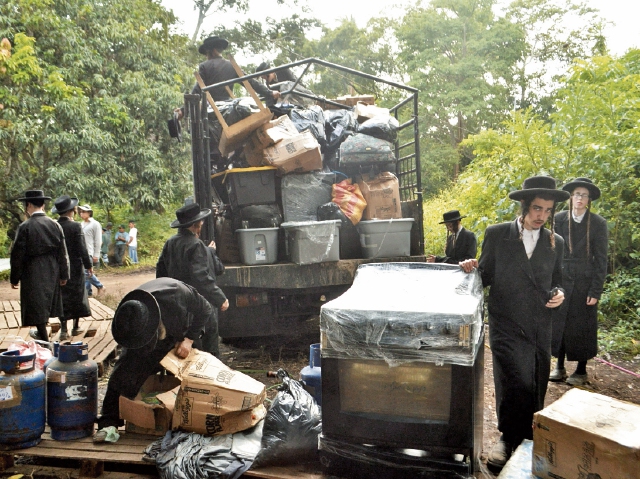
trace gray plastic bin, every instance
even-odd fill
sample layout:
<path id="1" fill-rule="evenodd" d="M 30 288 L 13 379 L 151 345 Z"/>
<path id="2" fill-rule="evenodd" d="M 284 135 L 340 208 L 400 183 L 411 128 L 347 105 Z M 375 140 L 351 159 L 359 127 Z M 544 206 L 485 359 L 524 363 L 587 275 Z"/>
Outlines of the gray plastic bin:
<path id="1" fill-rule="evenodd" d="M 412 218 L 404 218 L 400 219 L 376 220 L 369 220 L 361 221 L 356 225 L 359 232 L 363 255 L 366 258 L 384 258 L 410 256 L 410 234 L 414 219 Z"/>
<path id="2" fill-rule="evenodd" d="M 255 228 L 253 229 L 240 229 L 236 230 L 239 245 L 241 262 L 246 265 L 269 264 L 274 264 L 277 260 L 278 232 L 279 228 Z"/>

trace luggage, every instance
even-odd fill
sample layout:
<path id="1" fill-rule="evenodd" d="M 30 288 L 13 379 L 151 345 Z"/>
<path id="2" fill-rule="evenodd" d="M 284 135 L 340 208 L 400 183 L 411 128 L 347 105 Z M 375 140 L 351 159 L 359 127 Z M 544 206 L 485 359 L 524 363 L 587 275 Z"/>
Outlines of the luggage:
<path id="1" fill-rule="evenodd" d="M 234 231 L 238 229 L 245 229 L 268 228 L 279 227 L 282 222 L 282 216 L 279 208 L 277 204 L 269 204 L 265 205 L 253 205 L 245 206 L 234 212 L 233 225 Z"/>
<path id="2" fill-rule="evenodd" d="M 331 201 L 332 187 L 335 182 L 336 177 L 335 173 L 325 173 L 320 171 L 300 174 L 288 174 L 283 176 L 281 182 L 281 193 L 284 221 L 289 222 L 317 221 L 317 210 L 319 206 Z"/>
<path id="3" fill-rule="evenodd" d="M 364 134 L 358 133 L 344 140 L 340 147 L 339 166 L 340 170 L 356 170 L 360 167 L 377 166 L 382 169 L 395 170 L 396 160 L 393 143 Z"/>

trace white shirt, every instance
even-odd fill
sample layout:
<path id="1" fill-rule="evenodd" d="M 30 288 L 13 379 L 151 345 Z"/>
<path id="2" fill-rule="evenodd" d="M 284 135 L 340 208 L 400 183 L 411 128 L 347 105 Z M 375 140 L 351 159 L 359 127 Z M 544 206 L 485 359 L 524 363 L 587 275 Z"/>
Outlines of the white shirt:
<path id="1" fill-rule="evenodd" d="M 540 236 L 540 229 L 528 230 L 520 223 L 519 217 L 516 222 L 522 234 L 523 243 L 525 248 L 526 253 L 529 259 L 530 259 L 536 246 L 538 240 Z"/>
<path id="2" fill-rule="evenodd" d="M 98 257 L 102 244 L 102 229 L 100 223 L 92 217 L 89 217 L 88 221 L 82 221 L 81 225 L 85 239 L 86 246 L 90 257 Z"/>
<path id="3" fill-rule="evenodd" d="M 574 221 L 577 223 L 581 223 L 582 219 L 583 219 L 586 213 L 586 210 L 582 215 L 576 216 L 572 211 L 572 216 Z"/>
<path id="4" fill-rule="evenodd" d="M 129 241 L 129 246 L 135 248 L 137 247 L 137 228 L 133 227 L 134 228 L 130 228 L 129 233 L 130 243 Z"/>

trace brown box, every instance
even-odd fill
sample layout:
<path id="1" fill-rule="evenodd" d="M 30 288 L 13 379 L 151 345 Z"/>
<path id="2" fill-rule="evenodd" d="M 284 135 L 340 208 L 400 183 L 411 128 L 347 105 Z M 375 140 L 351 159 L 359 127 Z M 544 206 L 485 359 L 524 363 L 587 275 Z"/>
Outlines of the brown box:
<path id="1" fill-rule="evenodd" d="M 372 179 L 369 175 L 363 175 L 359 177 L 357 183 L 367 204 L 362 217 L 363 220 L 377 219 L 391 219 L 402 218 L 401 206 L 399 190 L 399 182 L 396 176 L 390 172 L 382 172 Z"/>
<path id="2" fill-rule="evenodd" d="M 262 404 L 266 397 L 266 388 L 262 383 L 238 371 L 234 371 L 209 353 L 193 349 L 186 359 L 177 358 L 173 351 L 166 355 L 160 363 L 182 381 L 176 400 L 172 423 L 174 428 L 179 427 L 184 430 L 205 434 L 224 434 L 236 432 L 250 427 L 263 418 L 266 411 Z"/>
<path id="3" fill-rule="evenodd" d="M 120 418 L 126 420 L 126 431 L 135 433 L 162 436 L 171 428 L 174 405 L 180 384 L 180 380 L 172 376 L 152 375 L 145 382 L 136 397 L 132 400 L 122 396 L 119 399 Z"/>
<path id="4" fill-rule="evenodd" d="M 292 121 L 286 114 L 263 125 L 254 132 L 250 137 L 254 150 L 262 150 L 277 143 L 283 139 L 297 135 L 298 131 Z"/>
<path id="5" fill-rule="evenodd" d="M 275 145 L 264 149 L 264 155 L 270 165 L 277 167 L 280 173 L 284 174 L 294 172 L 298 173 L 318 170 L 322 169 L 322 156 L 320 151 L 320 147 L 315 137 L 308 131 L 307 130 L 280 141 Z"/>
<path id="6" fill-rule="evenodd" d="M 240 263 L 240 251 L 236 236 L 233 227 L 233 223 L 232 219 L 221 217 L 216 217 L 215 232 L 217 250 L 217 254 L 223 263 Z"/>
<path id="7" fill-rule="evenodd" d="M 611 479 L 640 479 L 640 406 L 601 395 L 578 389 L 571 389 L 557 401 L 534 415 L 534 438 L 532 472 L 538 478 L 570 479 L 594 478 Z"/>
<path id="8" fill-rule="evenodd" d="M 375 105 L 375 100 L 374 95 L 359 95 L 353 96 L 349 95 L 345 95 L 337 98 L 333 101 L 349 106 L 355 106 L 359 102 L 369 105 Z"/>

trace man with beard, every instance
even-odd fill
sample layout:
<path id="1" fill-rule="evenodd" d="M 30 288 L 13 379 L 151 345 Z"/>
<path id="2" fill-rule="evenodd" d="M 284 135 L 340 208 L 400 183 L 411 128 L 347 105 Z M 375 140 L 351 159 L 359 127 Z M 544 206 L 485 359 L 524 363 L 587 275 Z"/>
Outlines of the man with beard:
<path id="1" fill-rule="evenodd" d="M 552 312 L 564 301 L 564 292 L 561 288 L 564 240 L 552 231 L 556 202 L 568 199 L 569 192 L 556 189 L 555 179 L 547 176 L 536 176 L 524 180 L 523 189 L 509 193 L 510 198 L 520 202 L 521 214 L 515 221 L 489 226 L 485 233 L 480 260 L 469 259 L 459 263 L 466 273 L 479 269 L 484 287 L 490 287 L 488 302 L 490 347 L 492 352 L 498 426 L 501 436 L 488 455 L 487 464 L 497 470 L 502 469 L 514 450 L 523 439 L 532 439 L 533 414 L 543 408 L 549 375 L 551 354 Z M 543 227 L 551 219 L 550 230 Z"/>

